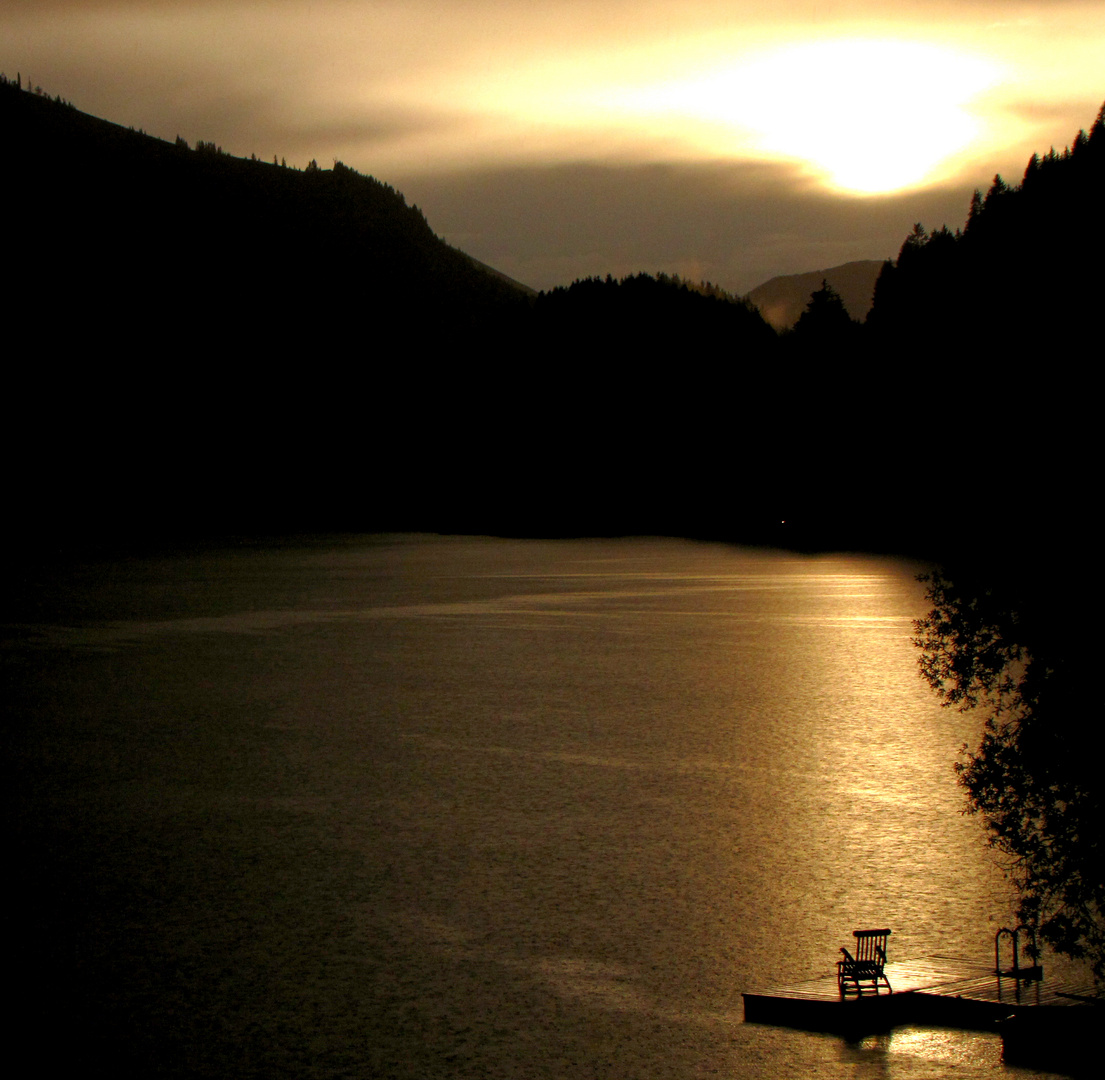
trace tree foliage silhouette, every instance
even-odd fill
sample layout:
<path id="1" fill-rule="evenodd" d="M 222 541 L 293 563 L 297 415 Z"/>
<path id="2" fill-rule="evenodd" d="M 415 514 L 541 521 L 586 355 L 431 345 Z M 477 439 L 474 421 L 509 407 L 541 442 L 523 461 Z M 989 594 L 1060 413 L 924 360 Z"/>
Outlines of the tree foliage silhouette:
<path id="1" fill-rule="evenodd" d="M 840 345 L 855 337 L 860 326 L 849 315 L 840 295 L 823 279 L 820 288 L 812 294 L 806 308 L 794 327 L 794 335 L 800 339 L 812 339 L 813 344 Z"/>
<path id="2" fill-rule="evenodd" d="M 1105 105 L 1088 132 L 1079 132 L 1068 149 L 1030 158 L 1021 184 L 1012 186 L 997 174 L 986 193 L 974 192 L 964 230 L 927 232 L 918 224 L 902 246 L 897 265 L 887 263 L 878 281 L 868 322 L 879 348 L 924 361 L 931 354 L 932 334 L 918 334 L 918 327 L 926 326 L 967 355 L 999 354 L 1003 349 L 1035 348 L 1054 354 L 1057 334 L 1069 333 L 1070 322 L 1062 315 L 1094 311 L 1099 305 L 1101 274 L 1098 254 L 1105 237 Z"/>
<path id="3" fill-rule="evenodd" d="M 986 713 L 980 742 L 973 750 L 964 745 L 957 771 L 968 800 L 968 811 L 983 815 L 991 846 L 1007 856 L 1007 869 L 1017 890 L 1017 918 L 1036 928 L 1041 939 L 1061 954 L 1090 961 L 1096 978 L 1105 978 L 1105 848 L 1101 836 L 1105 783 L 1101 770 L 1102 735 L 1087 673 L 1094 669 L 1083 654 L 1080 623 L 1063 610 L 1052 580 L 1042 583 L 1023 571 L 1007 575 L 959 569 L 953 573 L 938 571 L 923 577 L 932 609 L 916 626 L 921 673 L 946 704 L 962 711 L 980 708 Z"/>

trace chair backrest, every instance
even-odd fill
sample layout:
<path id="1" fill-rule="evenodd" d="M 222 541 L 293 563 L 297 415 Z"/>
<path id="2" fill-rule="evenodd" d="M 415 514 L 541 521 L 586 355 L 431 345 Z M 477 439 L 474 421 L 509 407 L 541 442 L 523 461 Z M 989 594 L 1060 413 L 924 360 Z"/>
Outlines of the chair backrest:
<path id="1" fill-rule="evenodd" d="M 890 929 L 853 930 L 853 935 L 856 939 L 856 960 L 861 962 L 866 961 L 885 961 L 887 940 L 891 933 Z"/>

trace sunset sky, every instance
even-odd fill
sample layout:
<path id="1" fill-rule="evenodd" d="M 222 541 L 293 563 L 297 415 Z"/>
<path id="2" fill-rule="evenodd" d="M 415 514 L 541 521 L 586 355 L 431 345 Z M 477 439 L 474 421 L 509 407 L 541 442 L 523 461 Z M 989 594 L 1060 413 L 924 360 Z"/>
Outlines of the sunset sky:
<path id="1" fill-rule="evenodd" d="M 529 285 L 544 289 L 584 275 L 662 270 L 702 278 L 742 293 L 775 274 L 805 272 L 856 259 L 893 257 L 913 223 L 962 225 L 972 189 L 986 186 L 997 170 L 1017 181 L 1031 152 L 1062 146 L 1092 121 L 1105 96 L 1105 0 L 950 0 L 773 2 L 761 0 L 0 0 L 0 71 L 72 101 L 78 108 L 161 137 L 214 141 L 233 154 L 329 166 L 335 158 L 397 186 L 445 239 Z"/>

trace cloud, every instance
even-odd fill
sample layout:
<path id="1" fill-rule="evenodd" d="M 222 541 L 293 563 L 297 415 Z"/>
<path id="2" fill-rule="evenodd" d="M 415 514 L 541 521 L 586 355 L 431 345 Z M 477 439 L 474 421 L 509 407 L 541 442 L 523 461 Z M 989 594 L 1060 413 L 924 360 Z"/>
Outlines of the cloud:
<path id="1" fill-rule="evenodd" d="M 1016 119 L 1021 126 L 1036 135 L 1047 137 L 1057 132 L 1068 132 L 1062 141 L 1062 145 L 1067 145 L 1080 129 L 1089 129 L 1105 97 L 1105 78 L 1095 99 L 1087 96 L 1062 98 L 1048 101 L 1013 99 L 1004 104 L 1005 111 Z"/>
<path id="2" fill-rule="evenodd" d="M 707 279 L 742 292 L 775 275 L 818 269 L 855 259 L 893 256 L 914 223 L 962 225 L 972 188 L 986 186 L 995 172 L 1017 179 L 1031 153 L 1064 144 L 1092 121 L 1100 102 L 1100 46 L 1105 37 L 1105 12 L 1099 0 L 909 0 L 890 6 L 855 0 L 833 4 L 753 0 L 285 0 L 0 0 L 0 69 L 33 81 L 94 114 L 171 139 L 215 141 L 233 154 L 286 157 L 291 164 L 337 159 L 395 185 L 423 208 L 436 232 L 528 285 L 547 288 L 583 275 L 663 270 Z M 651 125 L 617 110 L 618 94 L 650 79 L 681 78 L 766 44 L 853 32 L 933 40 L 1001 60 L 1015 76 L 982 102 L 988 134 L 957 158 L 962 168 L 939 187 L 895 197 L 829 196 L 800 165 L 752 160 L 735 124 L 729 161 L 720 161 L 726 144 L 690 140 L 686 117 L 667 113 Z M 1035 22 L 1027 29 L 990 26 L 997 16 Z M 811 111 L 828 100 L 812 94 Z"/>
<path id="3" fill-rule="evenodd" d="M 533 287 L 545 290 L 583 276 L 663 271 L 711 281 L 740 294 L 776 275 L 820 269 L 854 260 L 894 257 L 917 219 L 932 227 L 964 224 L 972 186 L 951 185 L 921 193 L 875 198 L 843 198 L 820 191 L 798 168 L 772 163 L 712 163 L 700 164 L 602 165 L 583 163 L 458 171 L 446 174 L 397 176 L 390 180 L 425 212 L 434 231 L 470 254 Z"/>

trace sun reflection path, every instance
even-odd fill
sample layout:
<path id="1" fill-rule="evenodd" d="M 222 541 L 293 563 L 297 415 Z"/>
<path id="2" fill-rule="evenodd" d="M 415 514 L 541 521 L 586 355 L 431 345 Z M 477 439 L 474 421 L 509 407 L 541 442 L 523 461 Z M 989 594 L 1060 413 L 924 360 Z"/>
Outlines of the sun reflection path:
<path id="1" fill-rule="evenodd" d="M 936 1069 L 943 1066 L 959 1071 L 970 1070 L 971 1075 L 1002 1071 L 1000 1037 L 995 1031 L 980 1032 L 905 1026 L 888 1033 L 864 1037 L 852 1050 L 851 1056 L 857 1060 L 885 1058 L 884 1064 L 890 1075 L 930 1075 L 929 1068 Z"/>

